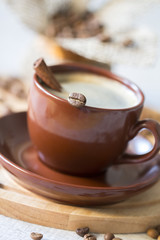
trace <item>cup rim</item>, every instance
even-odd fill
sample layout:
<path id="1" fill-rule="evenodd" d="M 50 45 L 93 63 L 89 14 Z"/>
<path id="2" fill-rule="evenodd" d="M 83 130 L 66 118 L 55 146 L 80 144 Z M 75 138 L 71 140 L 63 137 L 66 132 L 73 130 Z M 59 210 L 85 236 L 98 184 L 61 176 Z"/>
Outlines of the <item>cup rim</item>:
<path id="1" fill-rule="evenodd" d="M 122 108 L 104 108 L 88 106 L 86 104 L 85 108 L 92 110 L 101 111 L 123 111 L 132 110 L 137 108 L 143 105 L 145 97 L 141 89 L 134 83 L 126 78 L 117 75 L 105 69 L 95 66 L 87 64 L 77 63 L 62 63 L 60 64 L 53 65 L 48 67 L 57 73 L 68 72 L 66 73 L 75 72 L 80 72 L 96 74 L 100 76 L 106 77 L 118 82 L 123 85 L 125 86 L 133 92 L 136 96 L 138 100 L 138 103 L 130 107 Z M 52 99 L 54 99 L 60 101 L 64 103 L 68 103 L 67 99 L 64 99 L 50 92 L 46 89 L 39 83 L 37 74 L 35 73 L 33 79 L 34 77 L 34 82 L 38 89 Z"/>

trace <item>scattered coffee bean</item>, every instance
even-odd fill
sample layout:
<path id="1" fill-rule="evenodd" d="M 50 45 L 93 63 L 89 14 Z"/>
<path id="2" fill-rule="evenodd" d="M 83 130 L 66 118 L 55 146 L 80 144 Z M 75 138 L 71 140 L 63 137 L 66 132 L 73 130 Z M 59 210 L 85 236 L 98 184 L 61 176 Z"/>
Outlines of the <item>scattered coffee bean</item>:
<path id="1" fill-rule="evenodd" d="M 102 35 L 104 34 L 98 36 L 98 37 L 100 41 L 104 43 L 108 43 L 112 41 L 112 40 L 111 36 L 107 35 Z"/>
<path id="2" fill-rule="evenodd" d="M 126 47 L 134 47 L 135 46 L 135 42 L 131 39 L 126 39 L 125 41 L 124 39 L 123 46 Z"/>
<path id="3" fill-rule="evenodd" d="M 73 106 L 78 108 L 83 107 L 86 103 L 86 98 L 83 94 L 79 93 L 70 93 L 68 98 L 68 102 Z"/>
<path id="4" fill-rule="evenodd" d="M 43 238 L 43 234 L 39 233 L 32 232 L 30 236 L 33 240 L 41 240 Z"/>
<path id="5" fill-rule="evenodd" d="M 150 228 L 149 230 L 148 228 L 147 235 L 154 239 L 156 239 L 159 235 L 158 231 L 156 229 L 152 228 Z"/>
<path id="6" fill-rule="evenodd" d="M 106 233 L 104 236 L 104 240 L 113 240 L 111 239 L 115 238 L 114 234 L 110 233 Z"/>
<path id="7" fill-rule="evenodd" d="M 159 233 L 160 235 L 160 226 L 159 224 L 156 228 L 156 229 Z"/>
<path id="8" fill-rule="evenodd" d="M 89 228 L 87 227 L 83 227 L 85 228 L 78 228 L 76 231 L 76 232 L 79 236 L 84 237 L 84 235 L 85 235 L 89 233 Z"/>
<path id="9" fill-rule="evenodd" d="M 84 236 L 84 240 L 96 240 L 97 239 L 96 236 L 88 233 L 89 234 L 85 234 Z"/>

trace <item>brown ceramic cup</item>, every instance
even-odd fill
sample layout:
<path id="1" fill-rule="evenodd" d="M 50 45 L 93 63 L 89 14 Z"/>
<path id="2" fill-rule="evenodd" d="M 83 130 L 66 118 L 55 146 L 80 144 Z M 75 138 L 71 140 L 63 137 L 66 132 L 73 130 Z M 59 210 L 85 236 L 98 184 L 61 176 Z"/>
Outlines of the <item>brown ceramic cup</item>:
<path id="1" fill-rule="evenodd" d="M 140 163 L 152 159 L 159 150 L 160 148 L 160 126 L 155 120 L 146 120 L 138 121 L 143 107 L 144 100 L 144 96 L 141 90 L 133 83 L 127 80 L 117 76 L 106 70 L 96 67 L 71 63 L 51 66 L 51 70 L 55 73 L 85 72 L 107 77 L 122 84 L 132 91 L 136 96 L 138 101 L 137 105 L 129 108 L 119 109 L 104 109 L 86 106 L 79 109 L 69 104 L 67 100 L 60 98 L 49 92 L 42 86 L 37 76 L 34 74 L 33 82 L 30 90 L 28 114 L 28 126 L 31 139 L 37 150 L 38 155 L 43 162 L 56 170 L 76 175 L 93 175 L 105 170 L 108 166 L 119 163 Z M 124 153 L 127 146 L 128 141 L 135 137 L 141 129 L 148 129 L 154 135 L 155 143 L 151 151 L 142 155 L 128 155 Z"/>

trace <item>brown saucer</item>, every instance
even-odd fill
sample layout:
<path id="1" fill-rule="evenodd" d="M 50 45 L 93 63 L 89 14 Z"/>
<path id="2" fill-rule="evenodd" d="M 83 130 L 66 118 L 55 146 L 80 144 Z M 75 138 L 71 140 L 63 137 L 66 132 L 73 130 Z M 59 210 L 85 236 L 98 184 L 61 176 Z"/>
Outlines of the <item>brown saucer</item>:
<path id="1" fill-rule="evenodd" d="M 19 182 L 28 189 L 32 191 L 60 202 L 70 204 L 85 206 L 103 205 L 106 204 L 119 202 L 139 193 L 140 192 L 147 189 L 159 179 L 160 167 L 156 163 L 160 157 L 158 154 L 151 162 L 150 167 L 148 164 L 124 165 L 118 165 L 110 167 L 105 173 L 93 178 L 87 178 L 77 177 L 60 173 L 49 168 L 41 162 L 37 156 L 37 152 L 32 145 L 29 138 L 26 120 L 26 112 L 22 113 L 18 113 L 6 116 L 0 119 L 0 162 L 15 178 Z M 141 150 L 145 148 L 149 151 L 151 144 L 146 138 L 138 137 L 129 144 L 129 151 L 135 154 L 145 151 Z"/>

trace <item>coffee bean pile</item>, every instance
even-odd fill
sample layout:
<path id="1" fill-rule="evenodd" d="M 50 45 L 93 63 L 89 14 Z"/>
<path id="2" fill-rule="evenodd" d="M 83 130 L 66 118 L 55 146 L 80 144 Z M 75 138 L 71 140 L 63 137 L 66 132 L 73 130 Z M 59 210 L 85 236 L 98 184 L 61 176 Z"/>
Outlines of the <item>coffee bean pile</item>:
<path id="1" fill-rule="evenodd" d="M 67 11 L 68 10 L 60 12 L 59 12 L 50 19 L 48 25 L 46 29 L 45 34 L 50 37 L 55 37 L 76 38 L 86 38 L 95 36 L 100 35 L 100 37 L 104 29 L 104 25 L 98 21 L 98 20 L 93 13 L 87 11 L 80 15 L 78 15 L 74 13 L 69 10 Z M 112 40 L 108 38 L 108 36 L 103 36 L 106 42 Z"/>
<path id="2" fill-rule="evenodd" d="M 11 94 L 15 95 L 16 96 L 21 99 L 26 99 L 27 97 L 27 95 L 25 87 L 22 80 L 18 78 L 14 77 L 0 77 L 0 88 L 2 88 Z"/>
<path id="3" fill-rule="evenodd" d="M 95 37 L 95 36 L 103 43 L 109 43 L 114 42 L 114 38 L 112 37 L 108 34 L 105 32 L 104 34 L 104 28 L 106 29 L 106 26 L 98 20 L 94 13 L 87 11 L 80 15 L 76 15 L 78 14 L 73 12 L 69 9 L 68 10 L 64 10 L 59 12 L 53 16 L 49 19 L 48 24 L 44 33 L 46 35 L 49 37 L 73 38 L 84 38 Z M 123 47 L 127 48 L 131 48 L 136 47 L 136 42 L 129 38 L 125 38 L 122 42 L 118 43 Z"/>
<path id="4" fill-rule="evenodd" d="M 27 108 L 27 98 L 28 92 L 26 84 L 19 78 L 3 76 L 0 76 L 0 117 L 10 114 L 14 112 L 21 111 L 25 111 Z"/>

